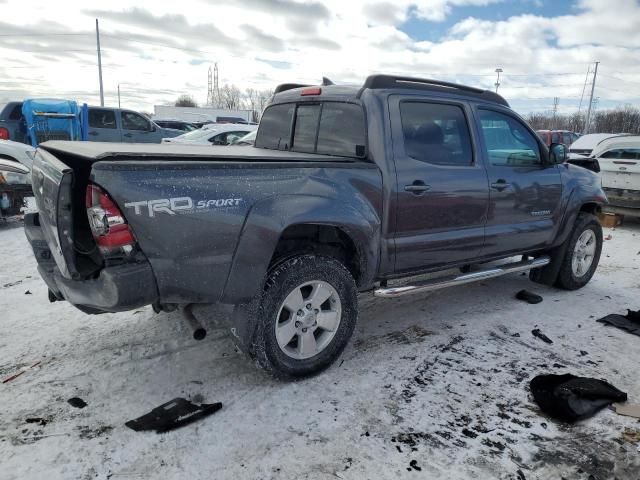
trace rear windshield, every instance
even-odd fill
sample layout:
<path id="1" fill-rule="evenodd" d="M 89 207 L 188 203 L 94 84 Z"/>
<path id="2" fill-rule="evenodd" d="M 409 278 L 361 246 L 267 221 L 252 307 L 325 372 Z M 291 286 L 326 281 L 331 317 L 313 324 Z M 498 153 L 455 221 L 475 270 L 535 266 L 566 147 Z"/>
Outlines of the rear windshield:
<path id="1" fill-rule="evenodd" d="M 366 138 L 365 133 L 364 113 L 362 107 L 355 104 L 335 102 L 324 102 L 322 103 L 306 103 L 297 105 L 293 104 L 280 104 L 269 107 L 265 112 L 261 120 L 255 143 L 256 147 L 263 148 L 294 151 L 352 157 L 361 157 L 365 155 Z"/>

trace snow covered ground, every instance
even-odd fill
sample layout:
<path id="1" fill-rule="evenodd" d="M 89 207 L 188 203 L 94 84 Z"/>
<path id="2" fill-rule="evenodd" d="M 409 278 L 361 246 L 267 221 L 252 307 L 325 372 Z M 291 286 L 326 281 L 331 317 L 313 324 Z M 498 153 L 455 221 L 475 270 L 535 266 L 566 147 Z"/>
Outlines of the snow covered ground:
<path id="1" fill-rule="evenodd" d="M 87 316 L 64 302 L 50 304 L 19 221 L 0 225 L 0 380 L 27 366 L 42 363 L 0 387 L 0 479 L 223 479 L 500 478 L 637 479 L 640 466 L 639 446 L 622 441 L 624 427 L 640 428 L 639 421 L 607 411 L 570 427 L 542 416 L 527 391 L 530 378 L 541 373 L 570 373 L 606 379 L 629 394 L 630 403 L 640 403 L 640 338 L 594 321 L 603 315 L 640 309 L 640 223 L 604 231 L 614 237 L 605 243 L 600 269 L 588 287 L 576 292 L 559 291 L 533 284 L 519 274 L 417 297 L 387 300 L 361 295 L 359 323 L 352 342 L 336 365 L 314 378 L 290 384 L 272 380 L 234 350 L 226 331 L 211 324 L 206 340 L 194 342 L 178 314 L 154 314 L 150 308 L 119 314 Z M 203 420 L 167 434 L 136 433 L 123 424 L 178 396 L 201 402 L 224 402 L 223 410 Z M 523 287 L 543 295 L 542 304 L 530 305 L 512 298 Z M 555 342 L 549 346 L 530 334 L 536 326 Z M 66 400 L 77 395 L 89 404 L 84 410 L 71 407 Z M 29 418 L 42 418 L 42 422 L 26 423 Z"/>

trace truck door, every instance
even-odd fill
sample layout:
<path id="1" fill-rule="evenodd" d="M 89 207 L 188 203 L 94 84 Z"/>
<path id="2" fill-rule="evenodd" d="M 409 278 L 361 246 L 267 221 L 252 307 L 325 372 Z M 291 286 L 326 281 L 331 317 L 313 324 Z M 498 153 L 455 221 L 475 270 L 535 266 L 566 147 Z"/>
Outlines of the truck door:
<path id="1" fill-rule="evenodd" d="M 155 126 L 150 120 L 139 113 L 125 110 L 120 111 L 122 130 L 122 141 L 129 143 L 160 143 L 161 140 L 160 135 Z"/>
<path id="2" fill-rule="evenodd" d="M 88 111 L 88 126 L 87 139 L 90 141 L 113 142 L 121 142 L 121 133 L 116 122 L 116 113 L 113 109 L 95 108 L 91 107 Z"/>
<path id="3" fill-rule="evenodd" d="M 545 147 L 534 132 L 522 121 L 509 110 L 496 107 L 483 107 L 477 107 L 476 113 L 489 180 L 490 194 L 485 243 L 483 255 L 496 255 L 512 252 L 521 252 L 547 246 L 552 240 L 554 229 L 561 217 L 560 206 L 562 187 L 560 174 L 558 166 L 545 163 L 541 149 Z"/>
<path id="4" fill-rule="evenodd" d="M 396 171 L 395 200 L 393 207 L 395 214 L 395 272 L 401 272 L 430 268 L 477 258 L 483 246 L 485 224 L 488 205 L 488 184 L 486 171 L 477 155 L 476 140 L 470 128 L 471 111 L 467 103 L 454 101 L 425 101 L 419 97 L 392 95 L 389 99 L 394 162 Z"/>

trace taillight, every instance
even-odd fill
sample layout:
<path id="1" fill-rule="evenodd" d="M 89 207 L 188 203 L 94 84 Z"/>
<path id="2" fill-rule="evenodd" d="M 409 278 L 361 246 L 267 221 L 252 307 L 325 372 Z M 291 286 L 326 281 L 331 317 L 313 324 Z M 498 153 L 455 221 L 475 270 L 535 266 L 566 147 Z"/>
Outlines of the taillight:
<path id="1" fill-rule="evenodd" d="M 95 184 L 88 184 L 86 191 L 86 205 L 89 224 L 94 238 L 100 250 L 104 254 L 112 254 L 122 252 L 127 254 L 131 252 L 132 248 L 136 241 L 130 228 L 118 207 L 108 194 Z"/>
<path id="2" fill-rule="evenodd" d="M 306 88 L 301 91 L 301 96 L 305 96 L 320 95 L 321 93 L 321 88 L 319 87 L 312 87 L 310 88 Z"/>
<path id="3" fill-rule="evenodd" d="M 1 127 L 0 128 L 0 139 L 5 140 L 9 140 L 10 138 L 9 131 L 7 128 Z"/>

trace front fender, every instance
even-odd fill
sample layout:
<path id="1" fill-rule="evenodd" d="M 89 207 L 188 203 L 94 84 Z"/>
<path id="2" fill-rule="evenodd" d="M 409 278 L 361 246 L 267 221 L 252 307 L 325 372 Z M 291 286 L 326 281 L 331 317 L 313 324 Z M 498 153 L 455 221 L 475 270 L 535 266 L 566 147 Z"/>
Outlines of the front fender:
<path id="1" fill-rule="evenodd" d="M 366 286 L 372 283 L 378 265 L 380 238 L 380 220 L 374 209 L 358 194 L 348 199 L 349 203 L 333 198 L 309 195 L 284 195 L 261 200 L 252 207 L 247 216 L 234 255 L 232 264 L 221 299 L 221 303 L 234 304 L 242 304 L 247 303 L 261 292 L 268 267 L 282 233 L 288 227 L 301 224 L 329 225 L 339 228 L 352 239 L 358 252 L 361 274 L 358 286 Z"/>
<path id="2" fill-rule="evenodd" d="M 555 237 L 554 246 L 562 244 L 570 234 L 577 217 L 580 212 L 582 207 L 587 204 L 593 204 L 601 206 L 607 203 L 607 198 L 605 193 L 602 188 L 600 177 L 593 172 L 584 168 L 574 165 L 565 163 L 561 167 L 561 175 L 563 180 L 564 214 L 562 221 L 559 224 L 557 233 Z"/>

